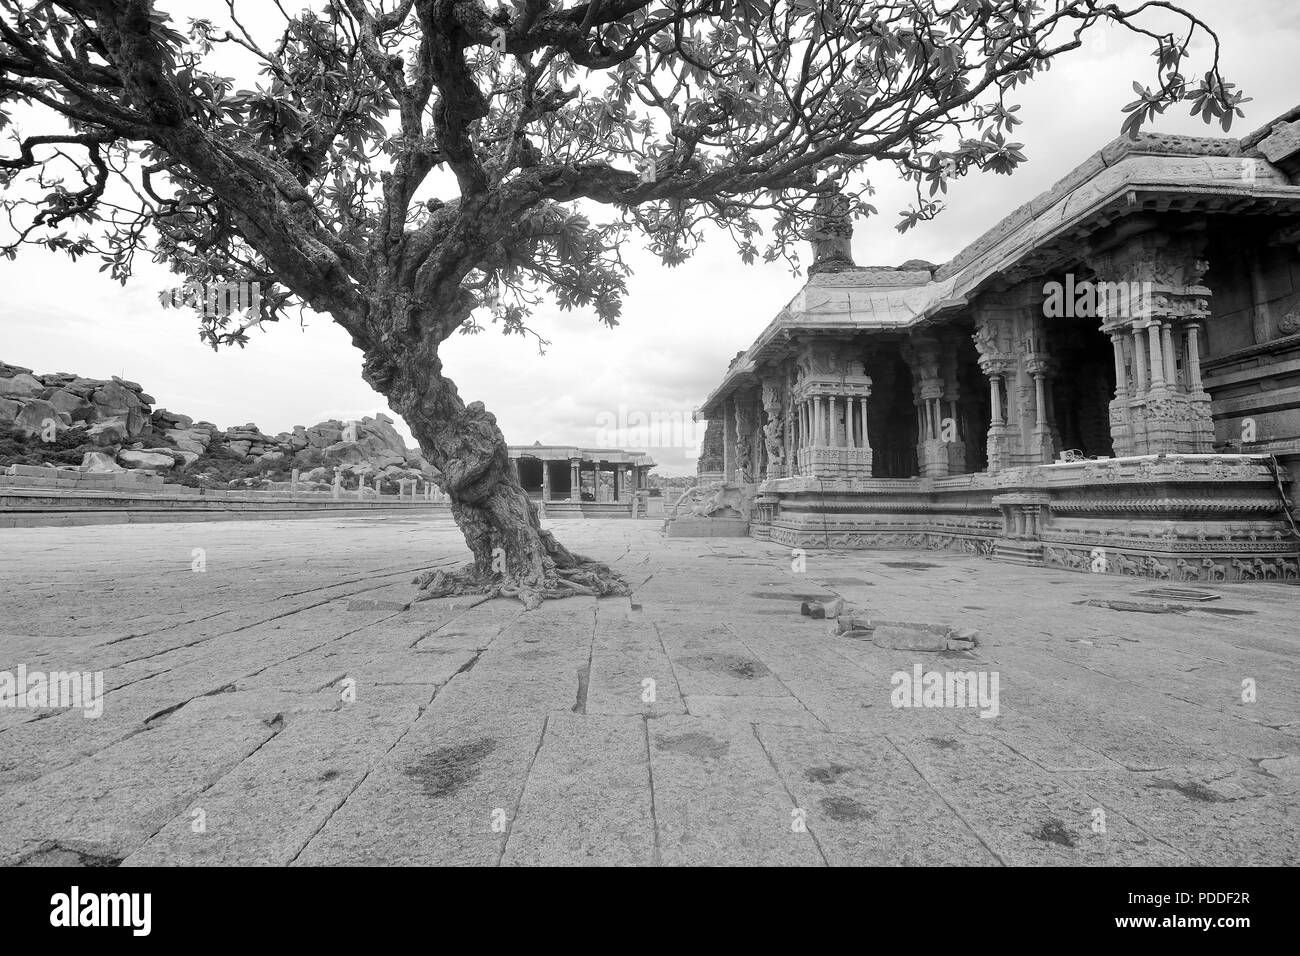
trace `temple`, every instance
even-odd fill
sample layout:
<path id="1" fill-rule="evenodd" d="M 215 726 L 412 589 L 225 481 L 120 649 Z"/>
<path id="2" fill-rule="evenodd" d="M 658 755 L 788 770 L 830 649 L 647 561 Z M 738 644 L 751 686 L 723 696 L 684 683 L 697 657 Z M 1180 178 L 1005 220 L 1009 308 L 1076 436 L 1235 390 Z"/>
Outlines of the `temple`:
<path id="1" fill-rule="evenodd" d="M 736 360 L 696 414 L 721 441 L 720 474 L 693 516 L 728 516 L 752 536 L 802 548 L 956 548 L 1025 564 L 1187 581 L 1297 578 L 1300 546 L 1291 505 L 1300 434 L 1300 124 L 1300 108 L 1242 139 L 1153 135 L 1114 141 L 942 266 L 914 260 L 898 267 L 858 267 L 852 261 L 849 223 L 835 203 L 822 203 L 812 235 L 815 255 L 804 286 Z"/>
<path id="2" fill-rule="evenodd" d="M 645 453 L 612 449 L 586 449 L 570 446 L 543 445 L 539 442 L 532 445 L 510 445 L 508 451 L 521 484 L 529 495 L 546 506 L 547 513 L 554 517 L 635 517 L 647 514 L 648 475 L 656 463 Z"/>

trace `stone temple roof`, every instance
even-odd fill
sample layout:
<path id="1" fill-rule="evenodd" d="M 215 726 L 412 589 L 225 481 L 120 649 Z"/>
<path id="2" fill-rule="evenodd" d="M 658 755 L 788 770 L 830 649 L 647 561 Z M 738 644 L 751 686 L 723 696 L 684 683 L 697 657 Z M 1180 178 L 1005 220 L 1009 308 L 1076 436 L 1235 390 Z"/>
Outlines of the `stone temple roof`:
<path id="1" fill-rule="evenodd" d="M 508 445 L 509 458 L 535 458 L 543 460 L 566 460 L 577 459 L 588 462 L 605 462 L 611 464 L 621 464 L 637 467 L 653 467 L 657 464 L 648 453 L 618 449 L 596 448 L 580 448 L 576 446 L 558 445 L 546 445 L 536 443 L 532 445 Z"/>
<path id="2" fill-rule="evenodd" d="M 718 417 L 722 401 L 737 387 L 752 385 L 762 367 L 788 353 L 791 340 L 801 332 L 821 333 L 905 330 L 958 313 L 995 282 L 1013 283 L 1075 261 L 1089 235 L 1126 216 L 1155 212 L 1217 212 L 1300 215 L 1300 154 L 1300 111 L 1299 107 L 1242 139 L 1145 134 L 1113 140 L 1039 196 L 1019 207 L 951 259 L 931 270 L 913 259 L 902 267 L 861 267 L 813 275 L 736 361 L 696 413 L 699 419 Z"/>

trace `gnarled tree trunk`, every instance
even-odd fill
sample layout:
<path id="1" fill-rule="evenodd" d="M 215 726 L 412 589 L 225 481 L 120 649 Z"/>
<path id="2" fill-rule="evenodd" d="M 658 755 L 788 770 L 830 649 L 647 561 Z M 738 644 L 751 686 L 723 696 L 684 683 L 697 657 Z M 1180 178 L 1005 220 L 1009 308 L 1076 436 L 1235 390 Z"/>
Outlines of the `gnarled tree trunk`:
<path id="1" fill-rule="evenodd" d="M 391 408 L 405 419 L 426 458 L 442 473 L 442 489 L 450 496 L 452 514 L 472 554 L 473 562 L 455 572 L 433 571 L 415 578 L 421 589 L 417 600 L 463 593 L 483 593 L 516 596 L 531 610 L 545 598 L 628 593 L 626 583 L 606 565 L 570 552 L 541 527 L 537 508 L 519 483 L 496 419 L 479 401 L 464 405 L 453 382 L 444 376 L 435 338 L 427 337 L 418 343 L 404 342 L 401 350 L 367 351 L 364 374 L 369 383 L 388 398 Z"/>

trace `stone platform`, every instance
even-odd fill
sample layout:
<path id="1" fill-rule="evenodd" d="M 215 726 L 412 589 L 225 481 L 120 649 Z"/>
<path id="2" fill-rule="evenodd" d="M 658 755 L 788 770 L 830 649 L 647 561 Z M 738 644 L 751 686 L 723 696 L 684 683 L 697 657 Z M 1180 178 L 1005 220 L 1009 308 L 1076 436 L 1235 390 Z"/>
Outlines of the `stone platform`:
<path id="1" fill-rule="evenodd" d="M 466 560 L 464 543 L 447 517 L 411 514 L 280 521 L 0 530 L 0 669 L 103 671 L 103 716 L 0 707 L 0 863 L 251 864 L 902 864 L 1291 865 L 1300 853 L 1300 653 L 1296 586 L 1275 580 L 1196 585 L 1216 600 L 1143 596 L 1153 582 L 1019 567 L 968 554 L 789 549 L 753 540 L 664 539 L 657 522 L 546 522 L 568 547 L 614 563 L 635 587 L 631 598 L 569 598 L 526 614 L 515 601 L 438 600 L 409 606 L 413 573 Z M 800 602 L 833 596 L 876 619 L 978 628 L 977 648 L 936 654 L 885 649 L 799 615 Z M 894 708 L 894 677 L 917 668 L 999 676 L 998 716 L 983 717 L 973 708 Z"/>
<path id="2" fill-rule="evenodd" d="M 1007 469 L 994 475 L 982 473 L 938 478 L 833 480 L 793 477 L 758 484 L 752 536 L 797 548 L 950 549 L 993 556 L 1014 563 L 1090 573 L 1109 573 L 1176 581 L 1300 579 L 1300 540 L 1291 529 L 1278 485 L 1290 479 L 1264 455 L 1142 455 L 1138 456 Z"/>
<path id="3" fill-rule="evenodd" d="M 446 513 L 450 508 L 445 496 L 379 495 L 367 488 L 361 498 L 355 489 L 339 493 L 286 489 L 265 490 L 200 488 L 165 482 L 161 476 L 136 472 L 88 473 L 18 465 L 0 476 L 0 528 L 92 525 L 186 521 L 214 521 L 299 518 L 351 512 L 376 513 Z"/>
<path id="4" fill-rule="evenodd" d="M 22 489 L 0 489 L 0 529 L 57 526 L 111 525 L 132 523 L 191 522 L 246 520 L 278 520 L 319 517 L 326 514 L 410 514 L 449 513 L 449 503 L 408 498 L 404 500 L 395 495 L 374 497 L 365 500 L 333 499 L 327 495 L 299 496 L 269 492 L 211 492 L 201 496 L 189 493 L 199 489 L 184 489 L 184 493 L 149 492 L 133 494 L 118 492 L 89 493 L 81 492 L 55 493 Z"/>
<path id="5" fill-rule="evenodd" d="M 747 537 L 750 532 L 750 521 L 740 517 L 709 517 L 679 516 L 665 522 L 666 533 L 668 537 L 688 538 L 701 537 Z"/>

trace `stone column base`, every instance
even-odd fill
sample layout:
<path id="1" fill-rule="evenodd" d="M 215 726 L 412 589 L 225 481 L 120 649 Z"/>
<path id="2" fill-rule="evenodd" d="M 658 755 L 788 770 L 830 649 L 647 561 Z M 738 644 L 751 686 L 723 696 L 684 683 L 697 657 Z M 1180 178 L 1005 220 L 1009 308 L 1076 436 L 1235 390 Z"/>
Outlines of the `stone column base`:
<path id="1" fill-rule="evenodd" d="M 1043 562 L 1043 546 L 1041 541 L 1035 541 L 1001 538 L 995 542 L 993 556 L 999 560 L 1015 564 L 1041 566 Z"/>

